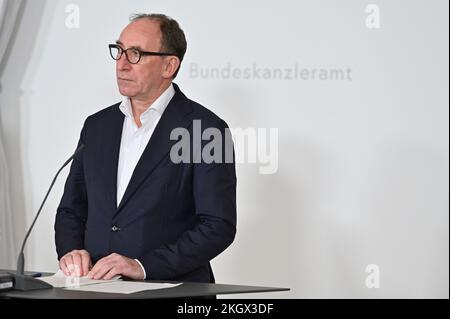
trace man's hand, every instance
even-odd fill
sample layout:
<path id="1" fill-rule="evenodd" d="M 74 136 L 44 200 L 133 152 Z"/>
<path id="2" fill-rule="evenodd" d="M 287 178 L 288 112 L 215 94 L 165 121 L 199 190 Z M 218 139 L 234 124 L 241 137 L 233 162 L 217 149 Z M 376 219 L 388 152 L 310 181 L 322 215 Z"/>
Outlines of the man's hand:
<path id="1" fill-rule="evenodd" d="M 144 274 L 142 268 L 136 260 L 114 253 L 110 255 L 103 258 L 98 261 L 88 274 L 88 277 L 92 279 L 103 279 L 108 280 L 117 275 L 122 275 L 136 280 L 140 280 L 144 279 Z"/>
<path id="2" fill-rule="evenodd" d="M 85 250 L 73 250 L 62 257 L 59 262 L 59 266 L 66 276 L 83 276 L 87 275 L 89 271 L 92 267 L 92 264 L 89 252 Z"/>

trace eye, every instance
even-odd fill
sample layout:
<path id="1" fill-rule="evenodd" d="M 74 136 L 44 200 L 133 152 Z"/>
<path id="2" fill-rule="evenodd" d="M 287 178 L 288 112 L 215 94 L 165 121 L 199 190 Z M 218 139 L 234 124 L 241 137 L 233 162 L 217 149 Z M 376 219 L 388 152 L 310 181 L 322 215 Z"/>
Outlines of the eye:
<path id="1" fill-rule="evenodd" d="M 131 49 L 130 52 L 130 56 L 131 54 L 130 58 L 132 57 L 134 59 L 139 59 L 140 55 L 140 51 L 137 49 Z"/>
<path id="2" fill-rule="evenodd" d="M 111 56 L 115 59 L 119 59 L 121 55 L 122 51 L 121 47 L 117 46 L 110 46 L 110 50 Z"/>

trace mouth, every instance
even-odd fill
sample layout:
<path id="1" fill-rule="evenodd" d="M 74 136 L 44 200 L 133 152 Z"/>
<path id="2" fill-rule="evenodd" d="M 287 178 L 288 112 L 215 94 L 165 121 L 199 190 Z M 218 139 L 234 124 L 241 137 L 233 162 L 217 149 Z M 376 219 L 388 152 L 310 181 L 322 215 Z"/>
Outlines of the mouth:
<path id="1" fill-rule="evenodd" d="M 119 77 L 117 78 L 119 82 L 120 81 L 133 82 L 131 81 L 133 80 L 129 79 Z"/>

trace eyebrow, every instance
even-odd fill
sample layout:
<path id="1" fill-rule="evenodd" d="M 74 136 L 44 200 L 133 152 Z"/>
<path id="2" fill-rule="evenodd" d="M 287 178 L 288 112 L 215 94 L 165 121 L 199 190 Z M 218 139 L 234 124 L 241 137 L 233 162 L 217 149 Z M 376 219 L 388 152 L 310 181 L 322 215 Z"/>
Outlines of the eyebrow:
<path id="1" fill-rule="evenodd" d="M 142 48 L 138 46 L 130 46 L 129 48 L 137 49 L 141 51 L 142 51 Z M 116 44 L 123 46 L 125 45 L 119 40 L 116 40 Z"/>

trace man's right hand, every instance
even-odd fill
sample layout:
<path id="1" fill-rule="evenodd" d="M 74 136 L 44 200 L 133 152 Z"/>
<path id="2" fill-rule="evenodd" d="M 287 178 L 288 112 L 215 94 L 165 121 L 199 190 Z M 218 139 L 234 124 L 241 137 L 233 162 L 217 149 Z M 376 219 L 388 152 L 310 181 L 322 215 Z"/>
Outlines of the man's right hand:
<path id="1" fill-rule="evenodd" d="M 85 250 L 73 250 L 62 257 L 59 262 L 59 266 L 66 276 L 86 276 L 92 267 L 92 263 L 89 252 Z"/>

